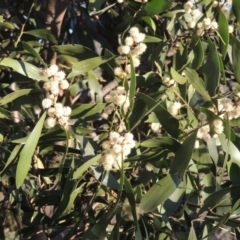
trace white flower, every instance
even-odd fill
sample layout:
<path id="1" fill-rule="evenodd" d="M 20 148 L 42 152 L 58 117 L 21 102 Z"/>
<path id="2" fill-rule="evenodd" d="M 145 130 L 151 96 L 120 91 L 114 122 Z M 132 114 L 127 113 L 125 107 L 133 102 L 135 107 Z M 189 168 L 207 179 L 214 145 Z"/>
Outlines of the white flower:
<path id="1" fill-rule="evenodd" d="M 134 57 L 132 58 L 133 64 L 134 67 L 138 67 L 140 64 L 140 60 L 138 58 Z"/>
<path id="2" fill-rule="evenodd" d="M 151 123 L 151 128 L 153 132 L 157 132 L 158 131 L 160 127 L 160 123 Z"/>
<path id="3" fill-rule="evenodd" d="M 194 28 L 196 24 L 196 22 L 194 21 L 192 21 L 188 23 L 188 27 L 190 28 Z"/>
<path id="4" fill-rule="evenodd" d="M 189 1 L 184 4 L 184 8 L 185 12 L 189 13 L 190 11 L 191 13 L 191 8 L 193 7 L 193 3 L 190 1 Z"/>
<path id="5" fill-rule="evenodd" d="M 63 90 L 68 88 L 69 86 L 69 84 L 67 80 L 62 80 L 58 83 L 60 83 L 60 88 Z"/>
<path id="6" fill-rule="evenodd" d="M 43 88 L 48 91 L 49 90 L 51 89 L 51 82 L 47 81 L 48 82 L 44 82 Z"/>
<path id="7" fill-rule="evenodd" d="M 54 76 L 54 79 L 55 81 L 59 81 L 64 79 L 66 75 L 65 72 L 61 71 L 57 72 Z"/>
<path id="8" fill-rule="evenodd" d="M 124 56 L 117 56 L 119 57 L 115 58 L 115 62 L 120 65 L 127 63 L 126 62 L 126 57 Z"/>
<path id="9" fill-rule="evenodd" d="M 117 0 L 118 3 L 123 3 L 125 1 L 123 0 Z"/>
<path id="10" fill-rule="evenodd" d="M 133 37 L 139 34 L 139 29 L 136 27 L 132 27 L 131 29 L 130 27 L 129 34 Z"/>
<path id="11" fill-rule="evenodd" d="M 217 7 L 218 5 L 218 1 L 214 1 L 212 5 L 213 7 Z"/>
<path id="12" fill-rule="evenodd" d="M 63 105 L 60 103 L 56 103 L 54 107 L 55 109 L 55 115 L 59 118 L 63 116 L 64 114 L 63 109 Z"/>
<path id="13" fill-rule="evenodd" d="M 66 116 L 70 116 L 72 111 L 72 109 L 68 106 L 64 107 L 63 108 L 63 115 Z"/>
<path id="14" fill-rule="evenodd" d="M 58 119 L 58 123 L 62 126 L 67 126 L 69 122 L 68 123 L 69 117 L 63 116 L 62 116 Z"/>
<path id="15" fill-rule="evenodd" d="M 215 20 L 214 22 L 213 20 L 211 28 L 214 29 L 218 29 L 218 24 Z"/>
<path id="16" fill-rule="evenodd" d="M 129 132 L 125 134 L 124 137 L 126 142 L 129 142 L 133 141 L 133 137 L 134 137 L 132 133 Z"/>
<path id="17" fill-rule="evenodd" d="M 229 33 L 233 33 L 234 29 L 235 28 L 231 25 L 228 26 L 229 32 Z"/>
<path id="18" fill-rule="evenodd" d="M 199 140 L 196 140 L 195 143 L 194 147 L 195 149 L 199 149 L 199 144 L 200 146 Z"/>
<path id="19" fill-rule="evenodd" d="M 121 45 L 123 46 L 119 46 L 118 49 L 119 54 L 123 54 L 127 55 L 130 51 L 130 47 L 126 45 Z"/>
<path id="20" fill-rule="evenodd" d="M 205 122 L 207 119 L 207 115 L 205 113 L 201 112 L 198 114 L 198 118 L 201 122 Z"/>
<path id="21" fill-rule="evenodd" d="M 127 64 L 125 68 L 125 71 L 129 74 L 131 74 L 131 65 L 129 64 Z"/>
<path id="22" fill-rule="evenodd" d="M 114 152 L 118 154 L 119 153 L 122 151 L 122 146 L 119 144 L 114 144 L 112 149 L 113 149 Z"/>
<path id="23" fill-rule="evenodd" d="M 195 9 L 191 11 L 191 15 L 196 19 L 197 18 L 201 15 L 201 13 L 199 9 Z"/>
<path id="24" fill-rule="evenodd" d="M 110 142 L 114 144 L 115 143 L 117 143 L 120 137 L 119 133 L 117 132 L 110 132 L 109 136 Z"/>
<path id="25" fill-rule="evenodd" d="M 138 44 L 132 51 L 131 49 L 131 53 L 133 56 L 140 55 L 146 51 L 147 47 L 147 45 L 143 43 Z"/>
<path id="26" fill-rule="evenodd" d="M 58 71 L 59 69 L 57 65 L 54 64 L 50 66 L 48 70 L 49 70 L 50 76 L 51 76 L 55 75 Z"/>
<path id="27" fill-rule="evenodd" d="M 54 117 L 55 115 L 55 108 L 52 107 L 48 109 L 47 113 L 49 117 Z"/>
<path id="28" fill-rule="evenodd" d="M 49 117 L 45 120 L 44 125 L 44 127 L 48 129 L 49 129 L 55 126 L 56 124 L 57 123 L 55 118 Z"/>
<path id="29" fill-rule="evenodd" d="M 140 33 L 134 36 L 133 37 L 134 42 L 137 43 L 143 42 L 145 38 L 145 34 L 144 33 Z"/>
<path id="30" fill-rule="evenodd" d="M 101 115 L 102 118 L 104 119 L 108 119 L 109 115 L 107 113 L 103 112 Z"/>
<path id="31" fill-rule="evenodd" d="M 132 37 L 130 36 L 128 37 L 126 37 L 124 41 L 125 43 L 125 45 L 130 46 L 132 46 L 134 43 L 134 41 Z"/>
<path id="32" fill-rule="evenodd" d="M 110 141 L 104 141 L 102 144 L 102 148 L 105 150 L 109 150 L 111 148 L 111 144 Z"/>
<path id="33" fill-rule="evenodd" d="M 122 95 L 127 93 L 126 92 L 126 91 L 124 87 L 120 86 L 118 86 L 117 89 L 118 94 Z"/>
<path id="34" fill-rule="evenodd" d="M 47 98 L 45 98 L 44 100 L 43 98 L 42 105 L 44 109 L 46 109 L 52 106 L 53 102 L 51 99 Z"/>
<path id="35" fill-rule="evenodd" d="M 204 18 L 203 21 L 203 25 L 204 29 L 208 29 L 211 28 L 211 19 L 209 18 Z"/>
<path id="36" fill-rule="evenodd" d="M 109 125 L 108 124 L 105 124 L 101 125 L 101 129 L 102 128 L 105 130 L 109 129 Z"/>
<path id="37" fill-rule="evenodd" d="M 121 69 L 123 68 L 117 67 L 114 69 L 114 74 L 120 78 L 124 78 L 128 75 Z"/>

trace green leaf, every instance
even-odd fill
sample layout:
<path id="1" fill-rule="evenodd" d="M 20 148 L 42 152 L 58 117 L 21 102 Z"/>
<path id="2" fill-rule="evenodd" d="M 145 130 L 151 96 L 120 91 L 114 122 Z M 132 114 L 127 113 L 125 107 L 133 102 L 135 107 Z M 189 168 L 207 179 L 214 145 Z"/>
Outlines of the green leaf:
<path id="1" fill-rule="evenodd" d="M 195 89 L 196 90 L 201 94 L 206 101 L 211 101 L 211 99 L 208 93 L 205 88 L 204 84 L 201 78 L 200 79 L 196 71 L 192 69 L 186 68 L 185 73 L 187 78 L 191 84 L 192 84 Z"/>
<path id="2" fill-rule="evenodd" d="M 45 29 L 36 29 L 34 30 L 33 30 L 25 32 L 23 33 L 25 34 L 33 36 L 37 38 L 46 40 L 55 44 L 59 43 L 57 41 L 50 31 Z"/>
<path id="3" fill-rule="evenodd" d="M 194 228 L 192 224 L 189 234 L 188 239 L 189 240 L 197 240 L 196 234 Z"/>
<path id="4" fill-rule="evenodd" d="M 168 133 L 174 137 L 177 137 L 179 132 L 178 130 L 179 124 L 177 120 L 159 103 L 149 96 L 139 92 L 137 95 L 138 96 L 143 99 L 156 115 L 159 121 L 163 127 Z"/>
<path id="5" fill-rule="evenodd" d="M 135 198 L 132 187 L 126 176 L 124 174 L 124 187 L 126 195 L 128 199 L 129 203 L 131 207 L 132 212 L 135 224 L 136 227 L 138 225 L 137 221 L 138 222 L 136 210 L 136 205 Z"/>
<path id="6" fill-rule="evenodd" d="M 22 96 L 25 96 L 29 94 L 30 93 L 35 92 L 37 92 L 31 89 L 20 89 L 22 90 L 18 90 L 7 95 L 5 97 L 0 99 L 0 106 L 1 106 L 13 101 L 14 100 Z"/>
<path id="7" fill-rule="evenodd" d="M 106 104 L 104 103 L 91 104 L 89 103 L 90 104 L 85 104 L 75 105 L 76 108 L 73 109 L 71 116 L 71 118 L 77 117 L 82 119 L 93 115 L 99 113 L 105 108 Z"/>
<path id="8" fill-rule="evenodd" d="M 191 68 L 196 69 L 196 70 L 200 68 L 201 67 L 204 60 L 204 53 L 203 46 L 201 40 L 197 34 L 194 34 L 192 38 L 192 40 L 190 45 L 193 50 L 194 56 L 193 60 L 191 64 Z"/>
<path id="9" fill-rule="evenodd" d="M 154 15 L 159 14 L 171 8 L 172 4 L 170 1 L 166 0 L 160 0 L 162 1 L 156 0 L 150 0 L 152 1 L 148 1 L 147 3 L 143 5 L 142 11 L 144 15 L 150 16 Z"/>
<path id="10" fill-rule="evenodd" d="M 82 177 L 83 173 L 95 163 L 98 162 L 98 161 L 101 157 L 101 155 L 98 155 L 96 156 L 91 159 L 87 161 L 76 170 L 73 175 L 73 179 L 77 179 L 81 177 Z"/>
<path id="11" fill-rule="evenodd" d="M 227 52 L 229 41 L 229 34 L 228 25 L 228 21 L 224 13 L 220 10 L 219 12 L 218 21 L 218 31 L 222 39 L 218 40 L 220 41 L 220 47 L 223 59 L 225 58 Z"/>
<path id="12" fill-rule="evenodd" d="M 37 59 L 46 67 L 47 67 L 47 66 L 44 61 L 41 57 L 37 51 L 36 53 L 36 51 L 31 45 L 26 42 L 22 41 L 21 43 L 22 43 L 24 49 L 30 53 Z"/>
<path id="13" fill-rule="evenodd" d="M 145 213 L 149 212 L 153 210 L 161 204 L 163 204 L 165 200 L 167 200 L 176 189 L 179 184 L 181 183 L 180 179 L 176 176 L 172 175 L 173 176 L 169 175 L 164 177 L 151 187 L 149 191 L 144 195 L 141 201 L 139 206 Z"/>
<path id="14" fill-rule="evenodd" d="M 5 29 L 6 28 L 11 30 L 15 30 L 15 28 L 14 23 L 6 21 L 4 22 L 0 22 L 0 30 L 1 28 Z"/>
<path id="15" fill-rule="evenodd" d="M 232 189 L 238 190 L 237 189 L 236 187 L 231 187 L 233 188 L 228 188 L 222 189 L 213 193 L 207 197 L 204 201 L 204 203 L 202 207 L 199 212 L 199 216 L 200 215 L 205 211 L 209 209 L 209 208 L 213 210 L 215 208 L 219 205 L 224 201 L 229 198 L 231 198 L 230 194 Z"/>
<path id="16" fill-rule="evenodd" d="M 234 71 L 237 82 L 240 83 L 240 66 L 239 68 L 240 64 L 240 44 L 239 40 L 238 40 L 233 36 L 231 36 L 232 53 L 232 59 L 233 71 Z"/>
<path id="17" fill-rule="evenodd" d="M 184 77 L 180 74 L 172 67 L 171 66 L 170 72 L 172 77 L 177 83 L 181 84 L 185 84 L 187 80 L 186 79 L 185 77 Z"/>
<path id="18" fill-rule="evenodd" d="M 134 109 L 133 108 L 134 102 L 135 93 L 136 89 L 136 80 L 135 69 L 133 63 L 132 57 L 130 56 L 131 73 L 131 77 L 129 91 L 130 106 L 130 110 Z"/>
<path id="19" fill-rule="evenodd" d="M 152 29 L 155 34 L 156 30 L 156 25 L 152 18 L 147 16 L 143 17 L 142 16 L 142 20 L 146 22 Z"/>
<path id="20" fill-rule="evenodd" d="M 238 22 L 240 25 L 240 1 L 236 0 L 233 0 L 232 3 L 232 7 L 234 15 L 235 15 Z"/>
<path id="21" fill-rule="evenodd" d="M 12 151 L 11 152 L 10 156 L 9 156 L 7 161 L 4 165 L 4 168 L 0 173 L 2 175 L 9 165 L 19 156 L 20 150 L 22 146 L 20 145 L 16 145 Z"/>
<path id="22" fill-rule="evenodd" d="M 31 164 L 32 158 L 36 149 L 38 142 L 43 126 L 46 116 L 46 111 L 41 117 L 34 128 L 27 140 L 20 154 L 20 157 L 17 165 L 16 174 L 16 187 L 19 188 L 23 183 L 26 177 Z"/>
<path id="23" fill-rule="evenodd" d="M 192 156 L 196 139 L 197 133 L 197 131 L 194 131 L 183 143 L 179 148 L 176 153 L 173 160 L 170 170 L 171 175 L 172 174 L 176 174 L 181 177 L 183 176 L 186 169 Z"/>
<path id="24" fill-rule="evenodd" d="M 10 58 L 4 58 L 0 63 L 1 66 L 9 67 L 13 69 L 15 71 L 29 78 L 31 78 L 34 80 L 38 80 L 38 81 L 42 80 L 44 81 L 48 81 L 48 78 L 44 76 L 42 76 L 39 72 L 39 68 L 38 68 L 31 64 L 30 63 L 19 60 L 15 60 Z"/>
<path id="25" fill-rule="evenodd" d="M 219 85 L 220 71 L 220 66 L 219 62 L 218 55 L 215 44 L 209 41 L 209 54 L 208 54 L 206 62 L 203 67 L 203 72 L 206 88 L 206 89 L 211 97 L 214 97 L 216 94 L 216 90 Z"/>
<path id="26" fill-rule="evenodd" d="M 73 63 L 72 68 L 72 73 L 71 71 L 68 75 L 68 78 L 74 77 L 85 73 L 89 71 L 94 69 L 102 64 L 103 64 L 111 60 L 113 57 L 108 58 L 104 57 L 93 57 L 95 58 L 91 58 L 84 60 L 83 60 L 79 62 Z"/>

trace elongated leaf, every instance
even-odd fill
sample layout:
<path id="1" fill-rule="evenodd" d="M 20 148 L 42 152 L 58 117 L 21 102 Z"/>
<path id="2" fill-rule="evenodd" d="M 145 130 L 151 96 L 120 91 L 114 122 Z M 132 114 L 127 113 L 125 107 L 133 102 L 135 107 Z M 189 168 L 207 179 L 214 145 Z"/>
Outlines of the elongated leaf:
<path id="1" fill-rule="evenodd" d="M 181 177 L 183 176 L 186 169 L 192 156 L 196 139 L 197 133 L 197 131 L 194 131 L 183 143 L 179 148 L 175 155 L 170 169 L 170 173 L 172 174 L 176 174 Z"/>
<path id="2" fill-rule="evenodd" d="M 214 97 L 216 94 L 216 88 L 218 87 L 219 83 L 220 71 L 220 67 L 218 55 L 215 44 L 209 41 L 209 53 L 207 57 L 207 60 L 203 67 L 203 72 L 206 88 L 206 89 L 211 97 Z"/>
<path id="3" fill-rule="evenodd" d="M 186 79 L 185 77 L 184 77 L 180 74 L 172 67 L 171 66 L 170 72 L 172 77 L 177 83 L 181 84 L 185 84 L 187 80 Z"/>
<path id="4" fill-rule="evenodd" d="M 47 66 L 44 61 L 41 57 L 37 51 L 36 53 L 36 51 L 31 45 L 26 42 L 22 41 L 21 43 L 22 43 L 24 49 L 28 51 L 30 53 L 43 64 L 44 64 L 45 67 L 47 67 Z"/>
<path id="5" fill-rule="evenodd" d="M 16 145 L 12 151 L 7 161 L 4 166 L 4 169 L 0 172 L 1 176 L 2 174 L 13 161 L 16 160 L 16 159 L 19 155 L 20 150 L 22 146 L 20 145 Z"/>
<path id="6" fill-rule="evenodd" d="M 197 240 L 196 234 L 194 228 L 192 224 L 189 234 L 188 239 L 189 240 Z"/>
<path id="7" fill-rule="evenodd" d="M 220 38 L 220 47 L 223 59 L 225 58 L 227 52 L 229 41 L 229 34 L 228 25 L 228 21 L 225 15 L 222 11 L 219 11 L 218 22 L 218 31 L 222 39 L 222 41 Z"/>
<path id="8" fill-rule="evenodd" d="M 206 90 L 203 82 L 202 79 L 200 79 L 196 71 L 192 69 L 186 68 L 185 72 L 186 76 L 189 81 L 193 86 L 195 89 L 196 90 L 201 94 L 206 101 L 211 101 L 211 99 L 207 91 Z"/>
<path id="9" fill-rule="evenodd" d="M 133 216 L 135 225 L 135 226 L 139 225 L 137 223 L 138 220 L 137 219 L 136 207 L 136 203 L 132 187 L 126 176 L 124 174 L 124 187 L 129 203 L 130 204 Z"/>
<path id="10" fill-rule="evenodd" d="M 176 190 L 177 186 L 181 183 L 180 179 L 176 176 L 173 176 L 169 175 L 167 176 L 166 176 L 160 180 L 150 188 L 150 189 L 143 197 L 140 203 L 140 208 L 146 213 L 151 211 L 161 204 L 163 204 L 165 200 L 169 198 L 174 191 Z"/>
<path id="11" fill-rule="evenodd" d="M 93 115 L 102 111 L 106 105 L 105 103 L 100 103 L 96 104 L 84 104 L 76 105 L 76 108 L 73 109 L 71 116 L 71 118 L 77 117 L 80 118 L 85 118 Z"/>
<path id="12" fill-rule="evenodd" d="M 194 34 L 192 38 L 191 45 L 190 45 L 193 50 L 194 56 L 193 60 L 191 64 L 191 68 L 196 69 L 196 70 L 200 68 L 201 67 L 204 60 L 204 52 L 201 40 L 197 34 Z"/>
<path id="13" fill-rule="evenodd" d="M 145 4 L 144 5 L 142 11 L 144 15 L 152 16 L 153 15 L 159 14 L 171 8 L 172 4 L 169 0 L 164 0 L 158 1 L 160 0 L 152 0 L 150 1 L 149 1 Z"/>
<path id="14" fill-rule="evenodd" d="M 201 214 L 209 208 L 213 209 L 217 207 L 219 205 L 224 201 L 229 198 L 231 198 L 230 194 L 232 189 L 238 190 L 240 190 L 236 188 L 238 187 L 231 187 L 233 188 L 228 188 L 222 189 L 213 193 L 207 197 L 204 201 L 204 203 L 202 207 L 199 212 L 199 216 Z"/>
<path id="15" fill-rule="evenodd" d="M 25 178 L 26 178 L 28 171 L 29 170 L 33 155 L 36 149 L 39 138 L 40 137 L 44 122 L 44 121 L 46 117 L 46 111 L 41 117 L 34 128 L 27 140 L 20 154 L 20 157 L 17 165 L 16 176 L 16 187 L 19 188 L 23 183 Z"/>
<path id="16" fill-rule="evenodd" d="M 233 0 L 232 2 L 233 12 L 236 17 L 237 20 L 240 25 L 240 1 L 236 0 Z"/>
<path id="17" fill-rule="evenodd" d="M 130 83 L 129 93 L 130 105 L 130 109 L 132 110 L 134 102 L 136 87 L 136 80 L 135 69 L 133 63 L 132 57 L 130 55 L 131 74 L 131 78 Z"/>
<path id="18" fill-rule="evenodd" d="M 98 155 L 94 157 L 86 162 L 82 165 L 75 171 L 73 175 L 73 179 L 77 179 L 81 177 L 83 173 L 95 163 L 101 158 L 101 155 Z"/>
<path id="19" fill-rule="evenodd" d="M 45 29 L 36 29 L 34 30 L 33 30 L 25 32 L 23 33 L 25 34 L 33 36 L 37 38 L 47 40 L 55 44 L 57 44 L 57 41 L 50 31 Z"/>
<path id="20" fill-rule="evenodd" d="M 9 94 L 4 97 L 5 98 L 0 99 L 0 106 L 1 106 L 13 101 L 14 100 L 22 96 L 28 95 L 29 93 L 34 92 L 32 89 L 21 89 L 23 90 L 18 90 Z"/>
<path id="21" fill-rule="evenodd" d="M 89 71 L 94 69 L 102 64 L 103 64 L 111 60 L 113 57 L 108 58 L 104 57 L 93 57 L 95 58 L 90 58 L 79 62 L 73 63 L 72 68 L 72 72 L 69 73 L 68 78 L 74 77 L 85 73 Z"/>
<path id="22" fill-rule="evenodd" d="M 33 79 L 34 80 L 38 80 L 38 81 L 42 80 L 44 81 L 48 81 L 48 78 L 44 76 L 40 75 L 39 70 L 38 68 L 31 64 L 30 63 L 18 60 L 16 60 L 9 58 L 4 58 L 0 63 L 1 66 L 9 67 L 13 69 L 15 71 L 25 76 Z"/>
<path id="23" fill-rule="evenodd" d="M 154 21 L 153 21 L 151 17 L 145 16 L 146 17 L 142 17 L 142 20 L 146 22 L 152 29 L 155 34 L 156 31 L 156 25 Z"/>
<path id="24" fill-rule="evenodd" d="M 168 133 L 174 137 L 177 137 L 178 135 L 178 128 L 179 124 L 177 120 L 162 106 L 159 103 L 149 96 L 142 93 L 137 93 L 137 96 L 141 97 L 146 103 L 147 103 L 148 107 L 152 108 L 152 110 L 156 115 L 159 121 L 163 127 Z"/>
<path id="25" fill-rule="evenodd" d="M 240 66 L 239 68 L 240 64 L 240 44 L 239 40 L 238 40 L 233 36 L 231 36 L 232 53 L 232 57 L 233 71 L 234 71 L 237 82 L 240 83 Z"/>

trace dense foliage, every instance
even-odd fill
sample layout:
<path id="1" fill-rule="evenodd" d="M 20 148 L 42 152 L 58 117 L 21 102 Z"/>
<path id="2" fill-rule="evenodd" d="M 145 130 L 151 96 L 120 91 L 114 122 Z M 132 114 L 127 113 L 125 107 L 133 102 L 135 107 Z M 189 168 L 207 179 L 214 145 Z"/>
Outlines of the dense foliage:
<path id="1" fill-rule="evenodd" d="M 124 0 L 58 1 L 67 3 L 67 12 L 60 17 L 59 33 L 46 19 L 54 1 L 28 0 L 23 1 L 5 0 L 0 3 L 0 179 L 0 218 L 3 223 L 0 227 L 0 239 L 60 239 L 61 234 L 66 239 L 127 239 L 185 239 L 206 239 L 220 229 L 229 232 L 229 238 L 240 239 L 239 225 L 240 203 L 240 43 L 240 1 L 214 1 L 210 0 L 188 1 L 152 0 Z"/>

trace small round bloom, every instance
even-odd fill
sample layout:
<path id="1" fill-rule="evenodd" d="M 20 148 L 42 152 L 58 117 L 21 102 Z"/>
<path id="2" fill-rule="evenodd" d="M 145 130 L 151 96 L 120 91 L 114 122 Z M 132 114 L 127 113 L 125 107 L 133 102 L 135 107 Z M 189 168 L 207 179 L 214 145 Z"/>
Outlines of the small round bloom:
<path id="1" fill-rule="evenodd" d="M 54 76 L 54 79 L 55 81 L 59 81 L 64 79 L 66 75 L 65 72 L 61 71 L 57 72 Z"/>
<path id="2" fill-rule="evenodd" d="M 211 28 L 215 30 L 216 29 L 218 29 L 218 24 L 215 20 L 214 22 L 213 20 Z"/>
<path id="3" fill-rule="evenodd" d="M 60 103 L 56 103 L 54 107 L 55 109 L 55 114 L 58 118 L 63 116 L 64 114 L 63 109 L 63 105 Z"/>
<path id="4" fill-rule="evenodd" d="M 204 18 L 203 21 L 203 25 L 204 29 L 210 29 L 211 27 L 211 19 L 209 18 Z"/>
<path id="5" fill-rule="evenodd" d="M 144 33 L 140 33 L 134 36 L 133 37 L 134 42 L 137 43 L 143 42 L 145 38 L 145 34 Z"/>
<path id="6" fill-rule="evenodd" d="M 127 37 L 124 39 L 125 45 L 130 46 L 132 46 L 134 43 L 134 41 L 132 37 L 130 36 L 128 37 Z"/>
<path id="7" fill-rule="evenodd" d="M 109 136 L 110 142 L 115 143 L 117 143 L 120 137 L 119 133 L 117 132 L 110 132 Z"/>
<path id="8" fill-rule="evenodd" d="M 48 82 L 44 82 L 43 88 L 48 91 L 49 90 L 51 89 L 51 82 L 47 81 Z"/>
<path id="9" fill-rule="evenodd" d="M 130 47 L 126 45 L 121 45 L 123 46 L 119 46 L 118 49 L 119 54 L 123 54 L 127 55 L 130 51 Z"/>
<path id="10" fill-rule="evenodd" d="M 113 149 L 114 152 L 118 154 L 119 153 L 122 151 L 122 146 L 119 144 L 114 144 L 112 149 Z"/>
<path id="11" fill-rule="evenodd" d="M 146 50 L 147 49 L 147 45 L 143 43 L 138 44 L 132 51 L 131 49 L 131 54 L 134 56 L 143 54 Z"/>
<path id="12" fill-rule="evenodd" d="M 67 80 L 61 80 L 59 83 L 61 84 L 59 85 L 62 90 L 67 89 L 69 86 L 69 84 Z"/>
<path id="13" fill-rule="evenodd" d="M 133 37 L 139 34 L 139 29 L 137 27 L 133 27 L 129 29 L 129 34 Z"/>
<path id="14" fill-rule="evenodd" d="M 185 12 L 189 13 L 190 11 L 191 13 L 191 8 L 193 7 L 193 3 L 191 1 L 187 1 L 184 5 L 184 8 Z"/>
<path id="15" fill-rule="evenodd" d="M 108 119 L 109 115 L 107 113 L 103 112 L 101 115 L 102 118 L 104 119 Z"/>
<path id="16" fill-rule="evenodd" d="M 201 112 L 198 114 L 198 118 L 201 122 L 205 122 L 207 119 L 207 115 L 205 113 Z"/>
<path id="17" fill-rule="evenodd" d="M 102 144 L 102 148 L 105 150 L 109 150 L 111 148 L 111 144 L 110 141 L 104 141 Z"/>
<path id="18" fill-rule="evenodd" d="M 51 117 L 49 117 L 45 120 L 44 125 L 44 127 L 48 129 L 49 129 L 55 126 L 57 122 L 55 118 Z"/>
<path id="19" fill-rule="evenodd" d="M 119 56 L 115 58 L 115 62 L 120 65 L 127 63 L 126 62 L 126 57 L 124 56 Z"/>
<path id="20" fill-rule="evenodd" d="M 234 29 L 235 28 L 231 25 L 228 26 L 229 33 L 233 33 Z"/>
<path id="21" fill-rule="evenodd" d="M 190 28 L 194 28 L 196 24 L 196 22 L 194 21 L 192 21 L 188 23 L 188 27 Z"/>
<path id="22" fill-rule="evenodd" d="M 120 86 L 118 86 L 117 89 L 118 94 L 123 94 L 121 95 L 126 94 L 126 91 L 124 87 Z"/>
<path id="23" fill-rule="evenodd" d="M 127 64 L 125 68 L 125 71 L 129 74 L 131 74 L 131 65 L 129 64 Z"/>
<path id="24" fill-rule="evenodd" d="M 128 132 L 129 133 L 126 133 L 124 137 L 126 142 L 130 142 L 133 141 L 133 137 L 134 137 L 132 133 Z"/>
<path id="25" fill-rule="evenodd" d="M 57 65 L 54 64 L 52 65 L 48 68 L 50 72 L 50 76 L 51 76 L 55 75 L 58 71 L 59 69 Z"/>
<path id="26" fill-rule="evenodd" d="M 212 5 L 213 7 L 217 7 L 218 5 L 218 1 L 214 1 Z"/>
<path id="27" fill-rule="evenodd" d="M 67 126 L 69 124 L 68 119 L 69 121 L 69 117 L 63 116 L 61 116 L 58 120 L 59 125 L 63 126 Z"/>
<path id="28" fill-rule="evenodd" d="M 114 74 L 120 78 L 122 78 L 122 79 L 126 77 L 127 76 L 126 72 L 123 71 L 122 68 L 118 67 L 117 66 L 114 70 Z"/>
<path id="29" fill-rule="evenodd" d="M 125 1 L 123 0 L 117 0 L 118 3 L 123 3 Z"/>
<path id="30" fill-rule="evenodd" d="M 140 64 L 140 60 L 138 58 L 134 57 L 132 59 L 134 67 L 138 67 Z"/>
<path id="31" fill-rule="evenodd" d="M 72 109 L 68 106 L 64 107 L 63 108 L 63 115 L 66 116 L 70 116 L 72 111 Z"/>
<path id="32" fill-rule="evenodd" d="M 44 109 L 46 109 L 52 106 L 53 102 L 51 99 L 47 98 L 45 98 L 44 100 L 43 98 L 42 105 Z"/>
<path id="33" fill-rule="evenodd" d="M 49 117 L 54 117 L 55 115 L 55 108 L 52 107 L 48 109 L 47 113 Z"/>
<path id="34" fill-rule="evenodd" d="M 157 132 L 158 131 L 160 127 L 160 123 L 151 123 L 151 128 L 153 132 Z"/>

